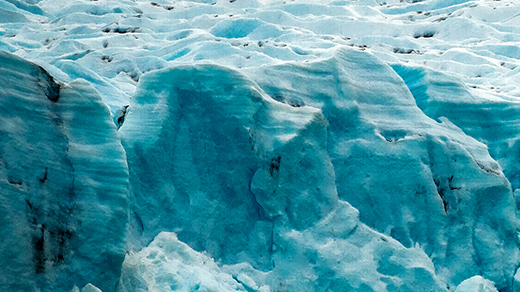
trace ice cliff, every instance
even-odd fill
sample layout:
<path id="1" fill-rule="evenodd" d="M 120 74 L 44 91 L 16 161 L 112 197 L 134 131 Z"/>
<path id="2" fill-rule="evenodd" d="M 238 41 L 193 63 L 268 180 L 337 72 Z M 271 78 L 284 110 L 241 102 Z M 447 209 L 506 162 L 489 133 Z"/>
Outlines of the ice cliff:
<path id="1" fill-rule="evenodd" d="M 503 1 L 328 1 L 322 2 L 249 0 L 215 1 L 75 1 L 65 4 L 50 0 L 0 0 L 0 291 L 115 292 L 152 291 L 492 291 L 520 292 L 519 207 L 520 203 L 519 129 L 516 123 L 520 114 L 518 3 Z"/>

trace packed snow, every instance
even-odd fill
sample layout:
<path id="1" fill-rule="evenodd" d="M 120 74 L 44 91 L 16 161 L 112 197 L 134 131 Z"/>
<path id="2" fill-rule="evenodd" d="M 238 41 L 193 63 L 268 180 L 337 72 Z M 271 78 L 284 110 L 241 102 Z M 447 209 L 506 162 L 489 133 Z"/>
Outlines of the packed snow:
<path id="1" fill-rule="evenodd" d="M 520 291 L 520 253 L 519 246 L 520 166 L 520 3 L 515 0 L 504 1 L 476 0 L 335 0 L 331 1 L 279 0 L 129 0 L 111 1 L 0 0 L 0 237 L 0 291 L 115 292 L 152 291 L 494 291 L 507 292 Z"/>

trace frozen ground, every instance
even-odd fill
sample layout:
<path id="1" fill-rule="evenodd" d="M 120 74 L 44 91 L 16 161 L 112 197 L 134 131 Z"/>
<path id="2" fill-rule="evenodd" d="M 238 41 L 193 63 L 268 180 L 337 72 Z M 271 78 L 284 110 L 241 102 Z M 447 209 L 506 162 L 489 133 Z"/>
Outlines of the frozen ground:
<path id="1" fill-rule="evenodd" d="M 111 1 L 0 0 L 0 227 L 0 290 L 13 291 L 126 291 L 520 291 L 519 213 L 520 193 L 520 5 L 518 1 L 427 0 L 423 1 L 273 1 L 269 0 Z"/>

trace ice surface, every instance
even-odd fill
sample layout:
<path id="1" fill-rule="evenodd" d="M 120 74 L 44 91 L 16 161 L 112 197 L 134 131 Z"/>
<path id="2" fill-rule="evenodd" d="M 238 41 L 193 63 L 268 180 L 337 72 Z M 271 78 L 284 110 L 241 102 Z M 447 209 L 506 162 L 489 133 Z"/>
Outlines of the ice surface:
<path id="1" fill-rule="evenodd" d="M 104 1 L 0 0 L 0 227 L 0 290 L 24 291 L 90 291 L 316 291 L 519 291 L 518 209 L 520 194 L 518 126 L 520 87 L 520 15 L 516 1 L 452 0 L 388 1 L 235 0 L 150 1 L 140 0 Z"/>

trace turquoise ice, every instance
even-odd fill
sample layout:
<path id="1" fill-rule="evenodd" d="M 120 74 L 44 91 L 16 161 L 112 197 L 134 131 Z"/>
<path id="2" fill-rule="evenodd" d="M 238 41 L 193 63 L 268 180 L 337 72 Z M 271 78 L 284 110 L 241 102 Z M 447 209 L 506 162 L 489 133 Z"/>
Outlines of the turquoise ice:
<path id="1" fill-rule="evenodd" d="M 243 0 L 187 1 L 107 1 L 0 0 L 0 291 L 115 292 L 152 291 L 520 291 L 519 219 L 520 179 L 518 164 L 520 23 L 517 3 L 504 1 L 370 1 Z"/>

